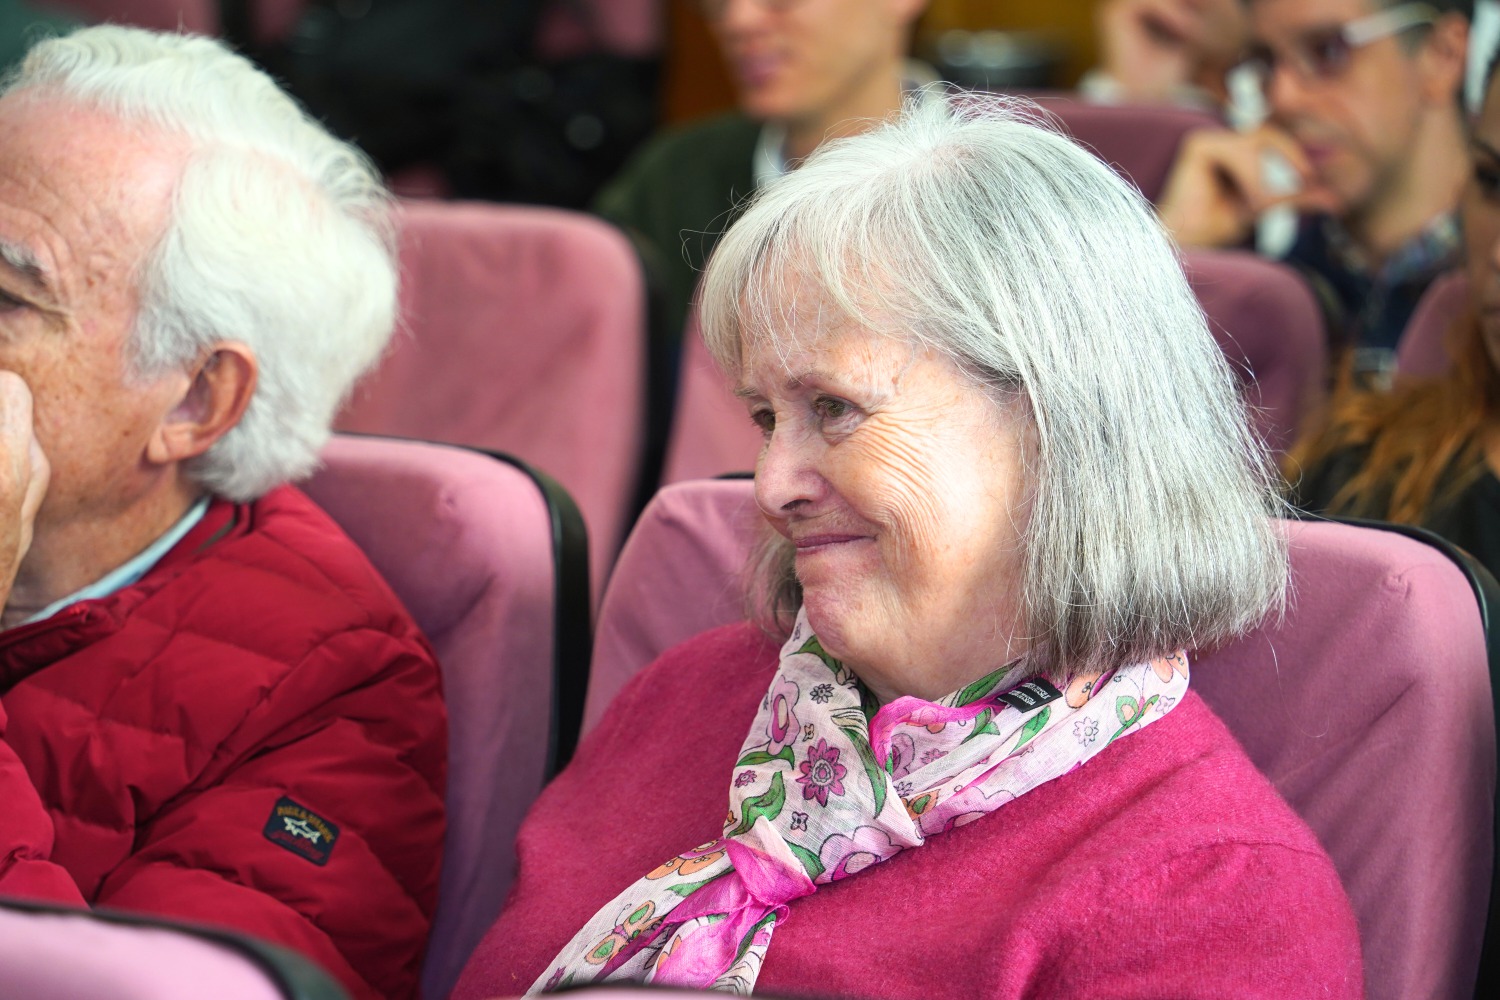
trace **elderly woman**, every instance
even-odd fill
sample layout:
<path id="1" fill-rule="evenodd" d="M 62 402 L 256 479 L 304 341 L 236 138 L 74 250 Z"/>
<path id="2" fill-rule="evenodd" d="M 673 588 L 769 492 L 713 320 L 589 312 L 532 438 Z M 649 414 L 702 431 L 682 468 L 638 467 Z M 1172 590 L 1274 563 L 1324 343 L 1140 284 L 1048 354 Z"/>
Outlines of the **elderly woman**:
<path id="1" fill-rule="evenodd" d="M 454 995 L 462 999 L 614 980 L 822 997 L 1361 996 L 1360 957 L 1352 912 L 1327 855 L 1189 686 L 1185 648 L 1217 642 L 1252 626 L 1283 599 L 1285 551 L 1267 518 L 1275 490 L 1244 423 L 1231 381 L 1164 235 L 1139 197 L 1095 158 L 1005 106 L 931 103 L 870 134 L 832 144 L 761 196 L 724 238 L 704 278 L 705 333 L 766 437 L 756 476 L 756 498 L 775 534 L 753 565 L 759 622 L 709 632 L 667 653 L 626 688 L 570 767 L 542 796 L 521 830 L 519 883 Z"/>

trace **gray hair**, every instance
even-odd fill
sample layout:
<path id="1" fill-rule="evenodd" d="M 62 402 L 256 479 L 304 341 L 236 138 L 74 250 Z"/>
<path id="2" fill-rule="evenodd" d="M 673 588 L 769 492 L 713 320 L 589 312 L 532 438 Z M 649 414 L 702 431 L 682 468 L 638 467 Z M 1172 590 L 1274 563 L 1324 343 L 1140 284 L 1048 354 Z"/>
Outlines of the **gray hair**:
<path id="1" fill-rule="evenodd" d="M 369 162 L 357 149 L 328 135 L 260 70 L 213 39 L 104 25 L 38 43 L 4 85 L 4 94 L 61 98 L 187 140 L 190 149 L 174 191 L 165 232 L 137 272 L 140 307 L 132 338 L 131 376 L 147 379 L 200 361 L 218 343 L 237 339 L 250 346 L 260 363 L 257 387 L 242 421 L 186 469 L 203 489 L 234 500 L 249 500 L 313 470 L 336 411 L 357 377 L 378 360 L 395 326 L 396 274 L 389 196 Z"/>
<path id="2" fill-rule="evenodd" d="M 1029 670 L 1054 674 L 1112 666 L 1218 642 L 1241 633 L 1283 606 L 1287 567 L 1285 539 L 1267 515 L 1282 509 L 1273 468 L 1248 425 L 1229 365 L 1216 345 L 1171 244 L 1145 200 L 1102 162 L 1045 125 L 1034 105 L 1000 98 L 943 99 L 931 93 L 908 106 L 900 118 L 857 137 L 826 143 L 799 169 L 765 189 L 721 240 L 703 278 L 701 328 L 719 366 L 737 378 L 743 340 L 765 338 L 782 345 L 821 332 L 794 329 L 796 288 L 817 288 L 825 310 L 862 328 L 945 353 L 984 391 L 1023 400 L 1034 426 L 1035 454 L 1026 459 L 1032 509 L 1024 537 L 1023 615 L 1033 643 Z M 764 621 L 782 628 L 799 601 L 788 543 L 771 538 L 754 565 L 752 603 Z"/>

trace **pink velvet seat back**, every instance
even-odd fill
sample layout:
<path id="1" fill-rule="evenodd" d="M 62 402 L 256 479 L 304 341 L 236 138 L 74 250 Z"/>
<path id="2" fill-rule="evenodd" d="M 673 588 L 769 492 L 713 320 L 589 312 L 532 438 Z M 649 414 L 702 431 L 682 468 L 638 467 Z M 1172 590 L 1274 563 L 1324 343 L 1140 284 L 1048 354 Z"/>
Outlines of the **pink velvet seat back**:
<path id="1" fill-rule="evenodd" d="M 1466 275 L 1461 271 L 1453 271 L 1434 280 L 1421 297 L 1398 345 L 1397 370 L 1401 376 L 1425 377 L 1445 374 L 1453 366 L 1446 344 L 1449 330 L 1469 309 L 1469 290 Z"/>
<path id="2" fill-rule="evenodd" d="M 336 436 L 324 451 L 324 468 L 303 487 L 347 532 L 383 574 L 432 642 L 441 665 L 449 722 L 447 830 L 439 900 L 422 979 L 423 996 L 431 1000 L 446 997 L 468 955 L 498 913 L 513 875 L 513 841 L 524 812 L 547 778 L 553 739 L 555 592 L 553 526 L 547 503 L 535 483 L 520 469 L 466 449 L 414 442 Z"/>
<path id="3" fill-rule="evenodd" d="M 194 930 L 147 918 L 114 918 L 83 911 L 37 909 L 18 904 L 0 906 L 0 996 L 17 1000 L 227 1000 L 342 1000 L 346 995 L 338 985 L 303 960 L 256 946 L 246 938 Z M 283 975 L 293 969 L 302 983 L 296 988 Z"/>
<path id="4" fill-rule="evenodd" d="M 1195 251 L 1184 254 L 1184 271 L 1206 315 L 1211 332 L 1235 370 L 1255 430 L 1277 455 L 1292 445 L 1301 422 L 1320 403 L 1328 365 L 1326 335 L 1318 303 L 1300 277 L 1287 266 L 1241 251 Z M 663 484 L 753 469 L 762 438 L 704 346 L 695 315 L 690 319 L 682 356 L 677 403 L 664 466 Z"/>
<path id="5" fill-rule="evenodd" d="M 1319 836 L 1338 868 L 1360 921 L 1368 995 L 1376 1000 L 1472 995 L 1485 922 L 1494 856 L 1495 732 L 1483 628 L 1473 592 L 1463 573 L 1437 549 L 1392 533 L 1331 523 L 1289 524 L 1293 573 L 1291 606 L 1286 616 L 1217 651 L 1194 654 L 1192 684 L 1239 738 L 1249 755 Z M 688 482 L 664 488 L 641 517 L 619 561 L 598 624 L 587 719 L 597 721 L 620 686 L 664 649 L 700 631 L 741 617 L 741 567 L 759 521 L 749 481 Z"/>
<path id="6" fill-rule="evenodd" d="M 634 500 L 644 440 L 646 344 L 644 286 L 638 260 L 624 236 L 610 226 L 582 214 L 553 209 L 473 203 L 410 202 L 401 211 L 402 320 L 391 349 L 375 373 L 360 385 L 336 423 L 341 430 L 443 441 L 512 454 L 554 476 L 576 500 L 587 524 L 596 593 L 623 538 Z"/>
<path id="7" fill-rule="evenodd" d="M 1224 128 L 1222 121 L 1209 112 L 1169 105 L 1106 105 L 1091 103 L 1069 92 L 1031 95 L 1043 109 L 1055 116 L 1068 134 L 1092 151 L 1138 188 L 1145 197 L 1154 203 L 1159 199 L 1183 139 L 1191 132 L 1204 128 Z"/>
<path id="8" fill-rule="evenodd" d="M 38 6 L 54 7 L 91 23 L 108 22 L 158 30 L 211 35 L 217 34 L 220 27 L 218 4 L 213 0 L 46 0 Z"/>
<path id="9" fill-rule="evenodd" d="M 1328 368 L 1327 336 L 1321 311 L 1307 284 L 1291 268 L 1245 251 L 1190 251 L 1183 255 L 1184 270 L 1208 320 L 1209 328 L 1233 368 L 1250 411 L 1251 423 L 1274 454 L 1281 454 L 1293 445 L 1303 419 L 1316 409 L 1322 399 Z"/>

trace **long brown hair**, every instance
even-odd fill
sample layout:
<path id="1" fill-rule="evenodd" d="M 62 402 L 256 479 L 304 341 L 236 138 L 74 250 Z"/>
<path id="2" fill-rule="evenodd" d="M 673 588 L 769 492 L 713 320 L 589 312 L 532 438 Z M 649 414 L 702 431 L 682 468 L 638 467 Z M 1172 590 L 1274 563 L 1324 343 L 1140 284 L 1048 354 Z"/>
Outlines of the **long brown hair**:
<path id="1" fill-rule="evenodd" d="M 1328 504 L 1327 512 L 1420 525 L 1431 511 L 1455 498 L 1482 474 L 1487 432 L 1500 427 L 1500 380 L 1486 350 L 1477 319 L 1471 309 L 1448 330 L 1447 345 L 1454 367 L 1444 376 L 1398 383 L 1390 393 L 1356 389 L 1343 377 L 1319 429 L 1304 438 L 1285 460 L 1282 470 L 1294 485 L 1302 474 L 1349 450 L 1365 452 L 1359 471 L 1339 488 Z"/>

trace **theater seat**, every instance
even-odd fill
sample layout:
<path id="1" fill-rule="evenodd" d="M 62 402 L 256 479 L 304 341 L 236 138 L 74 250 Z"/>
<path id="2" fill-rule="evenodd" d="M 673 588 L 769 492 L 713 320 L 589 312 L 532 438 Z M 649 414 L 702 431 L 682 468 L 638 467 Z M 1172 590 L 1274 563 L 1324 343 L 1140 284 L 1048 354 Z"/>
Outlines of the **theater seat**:
<path id="1" fill-rule="evenodd" d="M 470 952 L 498 913 L 513 876 L 513 841 L 523 814 L 557 764 L 557 747 L 574 742 L 582 703 L 588 645 L 588 602 L 583 534 L 577 512 L 559 487 L 518 463 L 459 448 L 410 441 L 336 436 L 323 453 L 324 467 L 303 487 L 370 557 L 430 639 L 440 661 L 449 720 L 447 826 L 439 898 L 422 979 L 423 997 L 445 998 Z"/>
<path id="2" fill-rule="evenodd" d="M 1445 374 L 1453 364 L 1447 349 L 1447 333 L 1469 307 L 1468 281 L 1463 271 L 1453 271 L 1434 280 L 1420 299 L 1398 345 L 1397 370 L 1401 376 L 1425 377 Z"/>
<path id="3" fill-rule="evenodd" d="M 1293 599 L 1286 617 L 1220 649 L 1193 654 L 1192 685 L 1238 736 L 1250 756 L 1321 838 L 1339 871 L 1361 924 L 1367 995 L 1375 1000 L 1473 995 L 1494 865 L 1495 725 L 1483 619 L 1468 572 L 1437 547 L 1388 531 L 1331 523 L 1290 524 Z M 750 541 L 761 527 L 748 480 L 686 482 L 663 489 L 644 512 L 620 558 L 600 615 L 587 717 L 596 722 L 619 687 L 658 653 L 696 633 L 741 618 L 741 570 Z"/>
<path id="4" fill-rule="evenodd" d="M 391 349 L 376 371 L 359 386 L 336 422 L 338 430 L 445 442 L 512 454 L 554 476 L 577 502 L 588 528 L 594 587 L 600 588 L 633 513 L 644 442 L 646 349 L 644 281 L 637 257 L 622 233 L 592 217 L 557 209 L 472 203 L 408 202 L 401 208 L 401 321 Z"/>
<path id="5" fill-rule="evenodd" d="M 1169 105 L 1106 105 L 1089 102 L 1072 93 L 1043 93 L 1030 96 L 1046 111 L 1055 116 L 1066 132 L 1097 155 L 1138 188 L 1154 204 L 1159 198 L 1183 140 L 1190 132 L 1203 128 L 1223 128 L 1223 121 L 1206 111 Z"/>
<path id="6" fill-rule="evenodd" d="M 141 27 L 161 31 L 182 31 L 188 33 L 216 35 L 220 28 L 219 8 L 215 0 L 45 0 L 39 6 L 53 7 L 78 16 L 91 23 L 107 22 Z"/>
<path id="7" fill-rule="evenodd" d="M 100 911 L 65 910 L 13 900 L 0 901 L 0 996 L 12 1000 L 311 1000 L 347 1000 L 347 994 L 330 977 L 297 954 L 238 934 L 147 917 Z"/>
<path id="8" fill-rule="evenodd" d="M 1291 447 L 1303 419 L 1319 405 L 1327 373 L 1327 343 L 1321 311 L 1305 282 L 1287 266 L 1241 251 L 1192 251 L 1184 254 L 1184 271 L 1208 319 L 1209 328 L 1233 368 L 1255 429 L 1275 455 Z M 753 469 L 762 437 L 710 357 L 698 329 L 695 314 L 685 337 L 677 402 L 662 477 L 664 484 Z"/>

